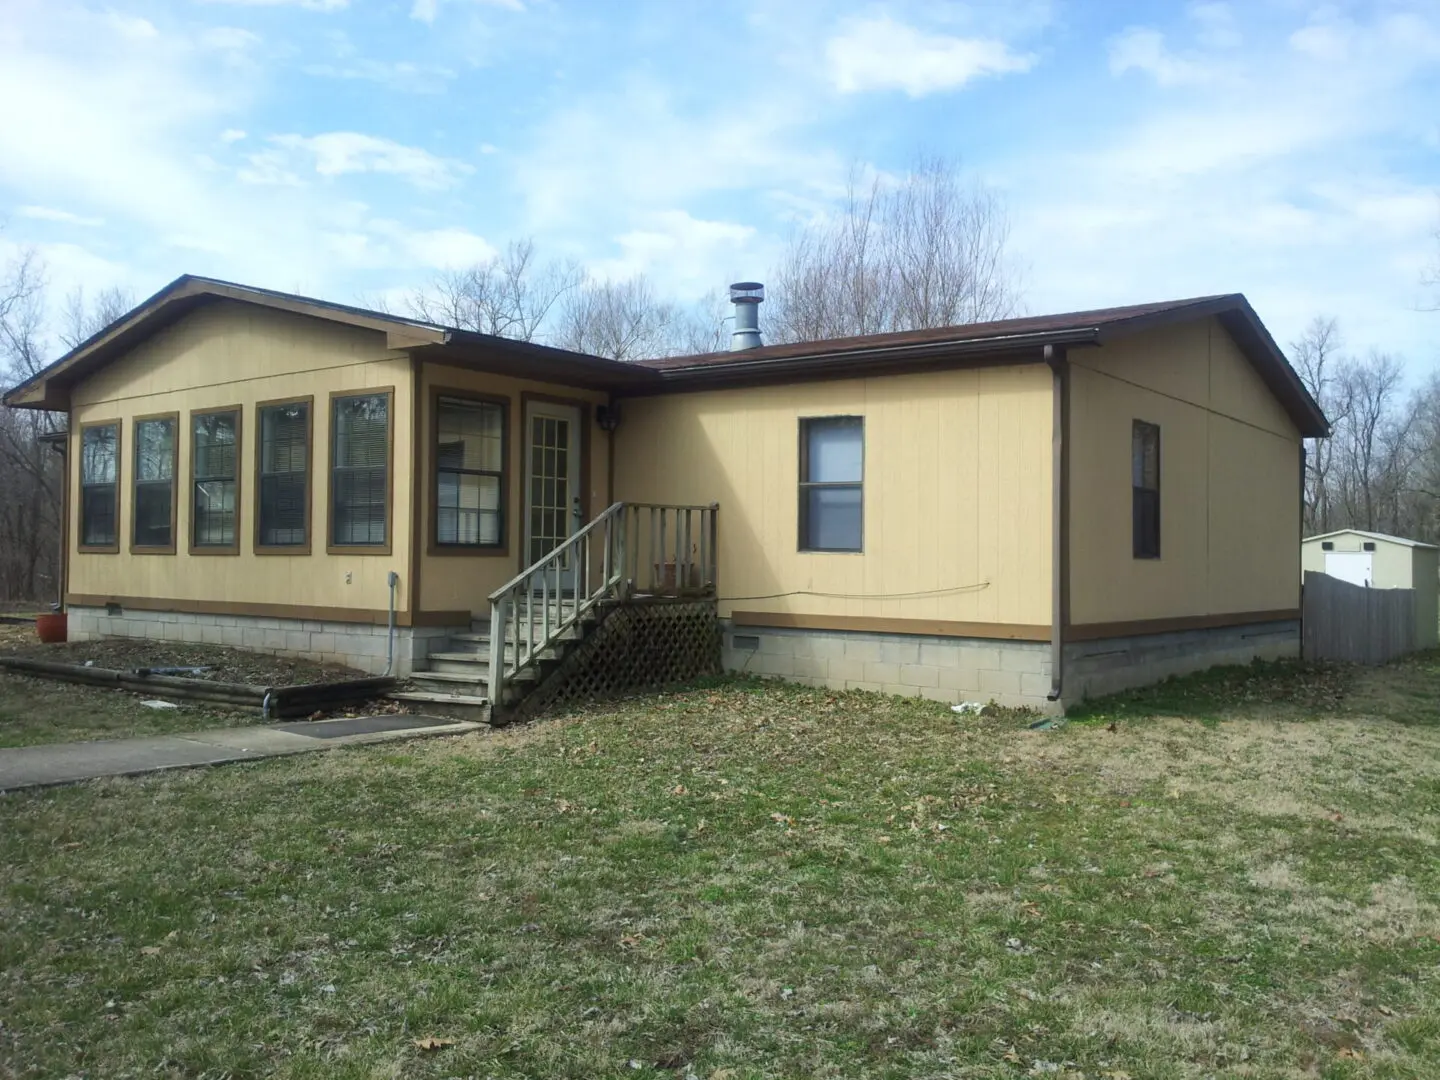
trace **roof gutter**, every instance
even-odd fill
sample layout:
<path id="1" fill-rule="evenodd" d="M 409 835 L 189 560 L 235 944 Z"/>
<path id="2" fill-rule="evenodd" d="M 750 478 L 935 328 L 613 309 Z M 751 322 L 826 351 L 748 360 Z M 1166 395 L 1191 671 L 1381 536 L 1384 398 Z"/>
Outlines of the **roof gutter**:
<path id="1" fill-rule="evenodd" d="M 1087 328 L 990 337 L 968 341 L 947 340 L 886 346 L 867 346 L 834 352 L 813 353 L 781 358 L 763 357 L 684 367 L 655 369 L 664 382 L 706 382 L 755 375 L 776 378 L 797 374 L 824 372 L 862 363 L 899 364 L 907 361 L 929 359 L 938 354 L 954 356 L 973 356 L 1016 352 L 1029 349 L 1098 344 L 1098 328 Z M 1034 359 L 1038 361 L 1043 357 L 1038 353 Z"/>

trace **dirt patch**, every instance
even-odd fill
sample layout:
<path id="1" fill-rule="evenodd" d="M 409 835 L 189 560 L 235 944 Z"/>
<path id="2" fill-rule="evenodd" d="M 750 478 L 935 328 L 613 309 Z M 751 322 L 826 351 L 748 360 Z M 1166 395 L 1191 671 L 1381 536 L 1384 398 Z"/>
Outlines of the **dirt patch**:
<path id="1" fill-rule="evenodd" d="M 5 654 L 63 663 L 82 664 L 92 662 L 96 667 L 120 670 L 173 667 L 204 667 L 204 671 L 173 673 L 185 677 L 268 687 L 334 682 L 362 677 L 364 673 L 346 667 L 217 646 L 130 639 L 114 639 L 47 645 L 35 641 L 32 629 L 10 627 L 26 631 L 26 641 L 14 641 L 11 635 L 0 638 Z"/>

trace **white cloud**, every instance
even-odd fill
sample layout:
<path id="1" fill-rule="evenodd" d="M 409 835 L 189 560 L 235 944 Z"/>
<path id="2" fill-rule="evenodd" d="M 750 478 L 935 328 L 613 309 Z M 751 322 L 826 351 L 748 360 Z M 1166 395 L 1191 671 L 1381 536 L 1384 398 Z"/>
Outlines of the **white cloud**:
<path id="1" fill-rule="evenodd" d="M 304 68 L 305 73 L 317 77 L 374 82 L 403 92 L 436 94 L 444 92 L 449 84 L 456 78 L 456 73 L 448 68 L 405 61 L 384 61 L 354 56 L 339 63 L 311 64 Z"/>
<path id="2" fill-rule="evenodd" d="M 1035 64 L 1035 56 L 1014 53 L 1003 41 L 986 38 L 966 38 L 927 33 L 883 15 L 849 20 L 843 30 L 825 43 L 831 83 L 842 93 L 898 89 L 914 99 L 939 91 L 954 90 L 977 78 L 1028 71 Z"/>
<path id="3" fill-rule="evenodd" d="M 237 6 L 266 7 L 294 6 L 302 9 L 323 12 L 334 12 L 348 8 L 349 0 L 202 0 L 202 2 L 214 4 L 227 4 Z"/>
<path id="4" fill-rule="evenodd" d="M 102 218 L 80 215 L 66 210 L 36 205 L 18 207 L 18 213 L 24 218 L 88 227 L 97 227 L 105 224 Z"/>
<path id="5" fill-rule="evenodd" d="M 1220 0 L 1213 2 L 1192 2 L 1187 9 L 1187 15 L 1198 27 L 1198 37 L 1202 44 L 1214 48 L 1235 48 L 1243 42 L 1231 4 Z"/>
<path id="6" fill-rule="evenodd" d="M 243 129 L 233 128 L 223 130 L 220 136 L 220 142 L 230 144 L 243 140 L 247 137 L 247 133 Z"/>
<path id="7" fill-rule="evenodd" d="M 1424 363 L 1440 359 L 1416 307 L 1419 269 L 1435 217 L 1435 198 L 1428 186 L 1395 175 L 1388 154 L 1373 152 L 1434 123 L 1419 87 L 1440 61 L 1440 43 L 1434 29 L 1411 19 L 1381 17 L 1345 26 L 1345 50 L 1276 48 L 1287 32 L 1226 55 L 1223 78 L 1137 101 L 1140 119 L 1083 143 L 1049 142 L 1042 160 L 1026 155 L 1006 167 L 1017 253 L 1032 261 L 1031 304 L 1047 310 L 1238 290 L 1245 291 L 1281 342 L 1289 340 L 1317 313 L 1337 314 L 1352 341 L 1373 342 Z M 1066 178 L 1060 187 L 1032 179 L 1041 164 Z"/>
<path id="8" fill-rule="evenodd" d="M 1217 77 L 1217 70 L 1195 59 L 1177 56 L 1167 49 L 1163 35 L 1154 29 L 1131 26 L 1110 42 L 1109 53 L 1109 69 L 1113 75 L 1119 76 L 1133 70 L 1149 74 L 1159 85 L 1168 87 L 1210 82 Z"/>
<path id="9" fill-rule="evenodd" d="M 733 276 L 761 273 L 763 268 L 755 265 L 756 227 L 742 223 L 699 219 L 683 210 L 668 210 L 642 215 L 634 227 L 614 237 L 621 255 L 590 264 L 590 273 L 595 277 L 621 281 L 643 274 L 660 283 L 667 291 L 681 295 L 696 295 L 727 284 Z"/>
<path id="10" fill-rule="evenodd" d="M 445 270 L 465 268 L 490 259 L 497 254 L 495 247 L 480 236 L 459 227 L 395 233 L 394 238 L 406 257 L 406 261 L 431 269 Z"/>
<path id="11" fill-rule="evenodd" d="M 200 32 L 197 38 L 198 44 L 203 48 L 221 52 L 243 52 L 260 43 L 261 39 L 258 35 L 248 30 L 231 27 L 211 27 Z"/>
<path id="12" fill-rule="evenodd" d="M 420 189 L 435 190 L 453 186 L 461 176 L 472 171 L 472 167 L 462 163 L 443 159 L 419 148 L 407 146 L 385 138 L 353 132 L 331 132 L 309 137 L 293 134 L 273 136 L 270 140 L 275 146 L 310 159 L 317 174 L 328 177 L 357 173 L 375 173 L 399 176 Z"/>
<path id="13" fill-rule="evenodd" d="M 410 18 L 429 24 L 434 22 L 438 16 L 441 6 L 447 0 L 413 0 Z M 523 0 L 471 0 L 483 5 L 515 12 L 520 12 L 526 9 Z"/>

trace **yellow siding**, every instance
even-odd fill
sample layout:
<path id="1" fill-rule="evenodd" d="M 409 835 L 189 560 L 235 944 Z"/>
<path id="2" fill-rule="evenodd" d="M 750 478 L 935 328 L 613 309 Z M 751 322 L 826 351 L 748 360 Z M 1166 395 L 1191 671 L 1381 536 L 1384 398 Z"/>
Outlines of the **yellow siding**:
<path id="1" fill-rule="evenodd" d="M 422 368 L 422 436 L 417 475 L 422 477 L 420 594 L 422 611 L 488 611 L 488 595 L 515 576 L 523 567 L 521 562 L 523 541 L 522 506 L 525 466 L 522 395 L 535 394 L 579 402 L 588 433 L 590 468 L 585 484 L 590 519 L 609 505 L 608 476 L 609 437 L 594 424 L 594 406 L 607 400 L 605 392 L 584 390 L 427 363 Z M 434 524 L 432 518 L 433 489 L 430 477 L 433 448 L 431 444 L 431 390 L 436 387 L 504 398 L 508 401 L 509 443 L 508 503 L 505 526 L 508 542 L 505 554 L 481 554 L 431 555 Z"/>
<path id="2" fill-rule="evenodd" d="M 409 507 L 412 499 L 411 470 L 405 467 L 411 442 L 411 362 L 406 354 L 387 351 L 383 334 L 236 303 L 222 302 L 202 307 L 148 339 L 77 387 L 72 396 L 72 490 L 78 492 L 78 429 L 83 422 L 123 418 L 120 478 L 119 554 L 77 554 L 79 499 L 72 499 L 70 590 L 71 594 L 380 610 L 388 605 L 387 573 L 393 569 L 401 575 L 397 606 L 408 608 Z M 395 448 L 391 517 L 391 555 L 327 554 L 329 396 L 332 391 L 359 391 L 381 387 L 394 387 L 392 426 Z M 254 555 L 257 401 L 314 395 L 311 476 L 311 555 Z M 190 555 L 190 411 L 238 404 L 243 406 L 240 488 L 240 555 Z M 134 447 L 132 416 L 179 411 L 176 555 L 129 555 Z"/>
<path id="3" fill-rule="evenodd" d="M 1073 350 L 1070 414 L 1071 477 L 1070 552 L 1070 622 L 1086 624 L 1298 608 L 1300 434 L 1217 321 L 1209 320 L 1123 340 L 1096 350 Z M 1161 426 L 1161 559 L 1134 559 L 1132 545 L 1131 428 L 1136 419 Z"/>
<path id="4" fill-rule="evenodd" d="M 616 499 L 645 502 L 718 503 L 718 550 L 722 616 L 740 610 L 814 615 L 914 619 L 1047 626 L 1051 617 L 1051 456 L 1052 384 L 1049 369 L 1036 365 L 726 390 L 627 400 L 616 440 Z M 797 552 L 799 419 L 806 416 L 859 415 L 865 419 L 864 554 Z"/>

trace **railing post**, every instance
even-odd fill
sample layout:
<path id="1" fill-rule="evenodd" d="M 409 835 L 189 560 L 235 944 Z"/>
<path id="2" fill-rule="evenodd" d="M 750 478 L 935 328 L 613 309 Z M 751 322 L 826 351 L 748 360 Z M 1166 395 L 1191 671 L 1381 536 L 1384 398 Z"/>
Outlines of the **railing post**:
<path id="1" fill-rule="evenodd" d="M 510 599 L 508 595 L 492 602 L 490 628 L 490 658 L 488 688 L 489 701 L 492 712 L 500 708 L 505 682 L 504 660 L 507 623 L 507 609 Z"/>
<path id="2" fill-rule="evenodd" d="M 712 503 L 709 508 L 708 537 L 709 535 L 710 563 L 708 568 L 709 586 L 714 594 L 718 599 L 718 538 L 717 525 L 718 503 Z"/>

